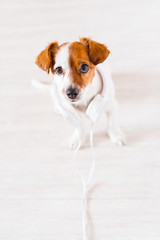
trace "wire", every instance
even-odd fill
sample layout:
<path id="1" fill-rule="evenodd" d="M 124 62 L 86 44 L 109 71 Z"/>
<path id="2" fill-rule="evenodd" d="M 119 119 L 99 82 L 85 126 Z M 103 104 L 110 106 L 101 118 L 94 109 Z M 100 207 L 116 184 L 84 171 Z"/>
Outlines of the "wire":
<path id="1" fill-rule="evenodd" d="M 83 187 L 82 202 L 82 224 L 83 236 L 83 240 L 88 240 L 87 225 L 87 196 L 89 188 L 89 186 L 93 176 L 95 167 L 95 153 L 93 143 L 93 126 L 92 124 L 90 131 L 90 145 L 92 158 L 92 162 L 91 166 L 87 180 L 85 180 L 85 178 L 83 174 L 79 168 L 78 166 L 77 157 L 77 153 L 80 147 L 80 141 L 79 143 L 73 154 L 73 158 L 77 172 L 81 179 Z"/>

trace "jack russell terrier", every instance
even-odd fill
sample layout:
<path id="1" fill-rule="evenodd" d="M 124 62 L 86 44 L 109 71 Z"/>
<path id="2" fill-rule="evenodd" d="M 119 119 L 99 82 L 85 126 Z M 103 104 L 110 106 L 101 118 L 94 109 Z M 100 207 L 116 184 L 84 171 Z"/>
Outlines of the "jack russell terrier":
<path id="1" fill-rule="evenodd" d="M 115 96 L 114 86 L 109 71 L 108 61 L 105 61 L 107 58 L 110 52 L 105 45 L 94 41 L 88 38 L 81 38 L 79 42 L 65 43 L 59 46 L 57 41 L 48 45 L 38 56 L 36 60 L 36 63 L 40 68 L 48 73 L 51 71 L 53 75 L 54 83 L 56 85 L 60 99 L 64 109 L 70 113 L 75 118 L 78 123 L 78 128 L 76 128 L 70 142 L 70 148 L 74 150 L 80 143 L 80 146 L 84 145 L 91 127 L 91 121 L 89 117 L 90 112 L 101 98 L 101 94 L 103 89 L 103 84 L 101 70 L 102 69 L 104 75 L 107 83 L 106 84 L 108 99 L 104 109 L 107 116 L 108 134 L 112 142 L 121 145 L 125 145 L 125 137 L 118 124 L 117 117 L 117 104 Z M 59 109 L 56 103 L 55 94 L 52 94 L 56 111 Z M 96 68 L 99 63 L 101 68 Z"/>

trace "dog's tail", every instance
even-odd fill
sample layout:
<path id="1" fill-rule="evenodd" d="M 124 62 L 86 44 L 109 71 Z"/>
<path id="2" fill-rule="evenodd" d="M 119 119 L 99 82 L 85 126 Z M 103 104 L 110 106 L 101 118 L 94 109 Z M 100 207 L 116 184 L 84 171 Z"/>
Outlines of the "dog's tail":
<path id="1" fill-rule="evenodd" d="M 41 81 L 34 79 L 32 79 L 31 82 L 32 86 L 36 87 L 37 89 L 44 90 L 51 90 L 52 84 L 52 82 L 50 81 Z"/>

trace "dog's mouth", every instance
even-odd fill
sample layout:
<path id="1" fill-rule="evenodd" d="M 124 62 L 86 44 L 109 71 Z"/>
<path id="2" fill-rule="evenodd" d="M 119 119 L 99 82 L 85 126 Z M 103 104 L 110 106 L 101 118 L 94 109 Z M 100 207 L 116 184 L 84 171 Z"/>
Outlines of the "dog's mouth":
<path id="1" fill-rule="evenodd" d="M 72 99 L 67 98 L 68 102 L 70 102 L 72 104 L 77 104 L 79 102 L 80 98 Z"/>

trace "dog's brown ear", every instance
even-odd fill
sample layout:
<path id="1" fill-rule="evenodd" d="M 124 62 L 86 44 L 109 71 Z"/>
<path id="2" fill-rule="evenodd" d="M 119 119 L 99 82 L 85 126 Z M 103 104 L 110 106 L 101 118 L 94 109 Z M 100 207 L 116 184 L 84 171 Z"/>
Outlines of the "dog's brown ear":
<path id="1" fill-rule="evenodd" d="M 54 64 L 55 55 L 58 49 L 58 42 L 54 42 L 50 44 L 37 56 L 37 58 L 35 62 L 40 68 L 48 73 L 49 73 L 50 69 Z"/>
<path id="2" fill-rule="evenodd" d="M 86 38 L 80 38 L 80 42 L 84 44 L 86 47 L 87 45 L 89 57 L 91 61 L 94 65 L 96 65 L 105 61 L 105 60 L 108 56 L 110 52 L 104 44 L 101 44 L 97 42 L 90 40 L 92 39 Z"/>

